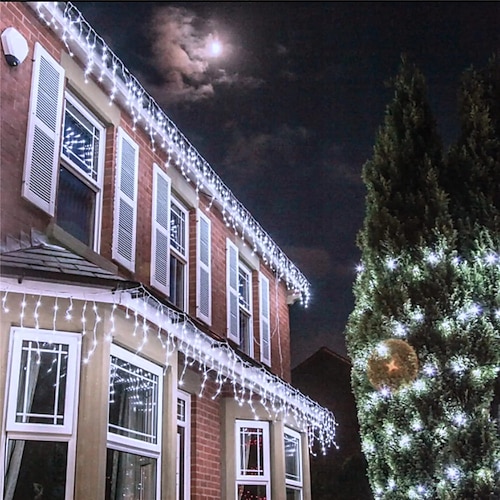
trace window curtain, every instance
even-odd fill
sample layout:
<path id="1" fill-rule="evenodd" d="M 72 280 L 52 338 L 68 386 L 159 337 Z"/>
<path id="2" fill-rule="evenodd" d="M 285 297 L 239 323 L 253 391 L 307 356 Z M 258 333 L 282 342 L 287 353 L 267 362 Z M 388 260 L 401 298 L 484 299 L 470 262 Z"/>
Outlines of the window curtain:
<path id="1" fill-rule="evenodd" d="M 22 376 L 19 384 L 16 413 L 20 407 L 23 408 L 23 413 L 28 413 L 31 409 L 34 397 L 41 364 L 37 356 L 33 356 L 33 352 L 30 348 L 27 355 L 26 370 L 21 370 L 21 375 L 25 373 L 24 382 Z M 10 441 L 7 451 L 7 462 L 5 482 L 5 493 L 4 500 L 12 500 L 14 497 L 23 456 L 25 444 L 25 440 L 18 440 L 14 441 Z"/>
<path id="2" fill-rule="evenodd" d="M 149 386 L 142 376 L 145 372 L 138 368 L 137 375 L 133 373 L 135 367 L 116 358 L 113 358 L 114 367 L 111 379 L 112 394 L 110 394 L 110 432 L 141 441 L 151 442 L 149 438 L 156 420 L 150 417 L 151 411 L 156 411 L 156 407 L 152 406 L 155 401 L 155 386 Z M 110 449 L 108 453 L 109 499 L 149 500 L 154 498 L 156 475 L 155 459 L 134 454 Z M 147 434 L 147 438 L 141 434 Z"/>

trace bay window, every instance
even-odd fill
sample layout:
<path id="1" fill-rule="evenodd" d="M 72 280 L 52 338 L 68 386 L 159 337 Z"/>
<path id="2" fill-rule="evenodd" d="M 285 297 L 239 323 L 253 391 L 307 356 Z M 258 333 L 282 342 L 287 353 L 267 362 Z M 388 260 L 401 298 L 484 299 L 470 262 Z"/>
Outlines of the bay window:
<path id="1" fill-rule="evenodd" d="M 12 333 L 6 419 L 6 446 L 4 488 L 3 499 L 8 500 L 23 500 L 27 498 L 50 498 L 54 500 L 65 500 L 73 497 L 73 481 L 75 457 L 75 435 L 80 359 L 80 334 L 18 328 L 13 328 Z"/>
<path id="2" fill-rule="evenodd" d="M 270 451 L 269 428 L 268 422 L 261 422 L 242 420 L 236 420 L 236 496 L 237 500 L 248 500 L 257 498 L 263 500 L 270 498 Z"/>
<path id="3" fill-rule="evenodd" d="M 113 345 L 111 350 L 109 393 L 108 443 L 106 474 L 106 499 L 131 498 L 139 498 L 143 500 L 153 500 L 158 498 L 161 436 L 162 368 L 123 349 Z"/>
<path id="4" fill-rule="evenodd" d="M 301 437 L 299 433 L 288 428 L 285 428 L 284 437 L 285 468 L 286 488 L 286 500 L 302 500 L 302 492 L 303 488 L 302 471 L 301 446 Z"/>
<path id="5" fill-rule="evenodd" d="M 191 415 L 191 404 L 190 395 L 182 391 L 178 390 L 177 405 L 177 433 L 176 488 L 176 500 L 186 500 L 190 499 L 190 469 L 191 465 L 190 454 L 191 441 L 190 437 Z"/>

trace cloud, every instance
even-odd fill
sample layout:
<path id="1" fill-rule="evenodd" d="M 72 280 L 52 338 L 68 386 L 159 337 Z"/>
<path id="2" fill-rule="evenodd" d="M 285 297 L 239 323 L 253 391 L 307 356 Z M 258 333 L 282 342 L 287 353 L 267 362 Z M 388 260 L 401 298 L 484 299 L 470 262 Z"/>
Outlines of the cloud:
<path id="1" fill-rule="evenodd" d="M 231 42 L 218 34 L 219 29 L 215 20 L 203 17 L 186 8 L 171 6 L 162 6 L 154 10 L 151 22 L 148 27 L 152 51 L 152 58 L 157 80 L 148 86 L 161 103 L 166 104 L 204 100 L 214 96 L 217 86 L 236 86 L 252 89 L 264 84 L 261 79 L 235 72 L 230 72 L 222 67 L 225 61 L 230 59 L 236 48 Z M 223 52 L 219 59 L 213 57 L 212 43 L 217 40 L 223 44 Z"/>
<path id="2" fill-rule="evenodd" d="M 222 163 L 226 170 L 239 172 L 245 179 L 250 178 L 257 173 L 264 172 L 284 166 L 289 168 L 300 163 L 303 154 L 302 148 L 312 134 L 304 127 L 292 127 L 286 124 L 271 132 L 244 133 L 236 127 L 232 131 L 233 136 Z M 234 123 L 230 123 L 233 128 Z"/>
<path id="3" fill-rule="evenodd" d="M 331 273 L 332 267 L 332 262 L 330 254 L 324 247 L 317 247 L 295 246 L 283 248 L 285 252 L 288 256 L 304 273 L 309 278 L 319 278 L 327 276 Z"/>

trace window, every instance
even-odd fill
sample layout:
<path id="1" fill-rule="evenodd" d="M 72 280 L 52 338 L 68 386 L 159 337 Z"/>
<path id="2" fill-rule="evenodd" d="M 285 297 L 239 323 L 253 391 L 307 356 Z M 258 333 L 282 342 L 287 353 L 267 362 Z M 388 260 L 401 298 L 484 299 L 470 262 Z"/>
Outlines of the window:
<path id="1" fill-rule="evenodd" d="M 99 237 L 100 211 L 100 197 L 102 186 L 105 134 L 104 128 L 94 116 L 71 94 L 66 93 L 62 135 L 62 146 L 57 189 L 56 216 L 56 223 L 66 231 L 87 245 L 97 249 Z"/>
<path id="2" fill-rule="evenodd" d="M 138 498 L 144 500 L 152 500 L 158 498 L 160 455 L 162 384 L 162 368 L 114 345 L 111 351 L 108 431 L 108 442 L 106 476 L 106 499 L 127 498 Z"/>
<path id="3" fill-rule="evenodd" d="M 242 351 L 251 356 L 253 355 L 252 314 L 252 294 L 251 271 L 244 265 L 240 261 L 238 271 L 238 283 L 239 323 L 239 344 Z"/>
<path id="4" fill-rule="evenodd" d="M 286 483 L 286 496 L 287 500 L 302 500 L 302 488 L 303 484 L 302 479 L 301 441 L 301 437 L 299 433 L 290 429 L 286 428 L 284 434 L 285 469 Z"/>
<path id="5" fill-rule="evenodd" d="M 270 491 L 270 457 L 269 424 L 266 422 L 260 422 L 241 420 L 236 420 L 236 496 L 237 500 L 248 500 L 257 498 L 263 500 L 269 499 Z"/>
<path id="6" fill-rule="evenodd" d="M 4 487 L 4 500 L 22 500 L 28 498 L 50 498 L 56 500 L 72 499 L 75 456 L 75 439 L 74 434 L 78 396 L 80 356 L 80 334 L 16 328 L 12 330 L 6 425 L 6 453 Z"/>
<path id="7" fill-rule="evenodd" d="M 186 310 L 187 302 L 187 285 L 188 255 L 188 212 L 176 199 L 172 198 L 170 210 L 170 248 L 171 252 L 170 259 L 170 301 L 175 305 L 182 310 Z"/>
<path id="8" fill-rule="evenodd" d="M 178 390 L 177 409 L 177 446 L 176 479 L 176 500 L 186 500 L 190 499 L 190 432 L 191 410 L 190 394 Z"/>
<path id="9" fill-rule="evenodd" d="M 237 247 L 229 240 L 227 240 L 227 287 L 228 337 L 239 345 L 240 350 L 250 356 L 253 356 L 253 339 L 252 316 L 252 275 L 250 270 L 243 262 L 239 260 L 239 255 Z"/>

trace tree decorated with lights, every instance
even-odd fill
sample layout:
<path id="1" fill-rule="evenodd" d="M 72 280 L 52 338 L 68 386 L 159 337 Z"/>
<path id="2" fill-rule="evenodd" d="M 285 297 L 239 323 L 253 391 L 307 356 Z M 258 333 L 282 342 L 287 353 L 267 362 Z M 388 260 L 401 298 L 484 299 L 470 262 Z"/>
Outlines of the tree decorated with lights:
<path id="1" fill-rule="evenodd" d="M 483 304 L 484 293 L 476 293 L 483 285 L 492 285 L 491 277 L 498 269 L 481 274 L 480 270 L 489 266 L 491 248 L 484 245 L 462 257 L 459 251 L 464 238 L 459 237 L 448 196 L 441 182 L 446 171 L 441 144 L 427 99 L 424 76 L 404 59 L 393 84 L 394 96 L 387 108 L 384 123 L 378 132 L 372 158 L 364 166 L 363 177 L 367 190 L 365 220 L 357 241 L 363 254 L 354 288 L 356 303 L 346 329 L 348 351 L 353 363 L 352 384 L 357 403 L 363 450 L 367 459 L 369 479 L 376 499 L 442 499 L 491 498 L 498 477 L 495 430 L 490 418 L 491 384 L 499 362 L 489 345 L 498 341 L 498 319 L 489 304 Z"/>

